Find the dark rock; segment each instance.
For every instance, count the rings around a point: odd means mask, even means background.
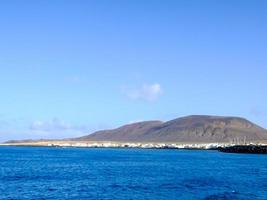
[[[259,154],[267,154],[267,146],[257,145],[235,145],[237,146],[226,147],[222,147],[218,148],[219,151],[229,153],[242,153]]]

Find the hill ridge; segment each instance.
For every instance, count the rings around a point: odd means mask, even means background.
[[[267,130],[255,124],[244,118],[231,116],[227,117],[223,116],[201,115],[189,115],[164,122],[156,120],[139,122],[125,125],[114,129],[98,131],[94,133],[78,138],[73,138],[73,140],[103,141],[132,142],[203,142],[229,142],[236,139],[241,139],[249,141],[267,140]]]

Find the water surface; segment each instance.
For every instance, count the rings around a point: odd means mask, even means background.
[[[172,150],[118,149],[110,149],[64,148],[27,147],[0,147],[0,199],[121,199],[232,199],[267,199],[267,155],[227,154],[214,151]]]

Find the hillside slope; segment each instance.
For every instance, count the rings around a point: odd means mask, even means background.
[[[228,142],[240,140],[252,141],[267,140],[267,131],[264,129],[245,119],[237,117],[229,117],[211,116],[195,115],[175,119],[164,123],[159,121],[150,121],[137,123],[126,125],[116,129],[100,131],[94,133],[86,136],[73,139],[75,140],[98,141],[107,141],[130,142],[186,142],[190,143],[205,142]]]

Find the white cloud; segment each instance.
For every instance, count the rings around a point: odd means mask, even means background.
[[[124,90],[126,94],[130,99],[137,100],[155,101],[156,100],[162,95],[163,91],[161,85],[157,83],[153,83],[155,84],[145,84],[140,87],[136,88],[127,88]]]
[[[54,120],[44,121],[35,121],[30,125],[30,129],[36,131],[54,132],[57,131],[86,131],[86,127],[84,126],[79,126],[73,125],[62,120],[56,119],[52,119]]]
[[[8,140],[37,139],[56,139],[73,138],[82,136],[87,135],[96,131],[101,130],[115,128],[108,124],[78,124],[70,123],[60,119],[55,118],[51,120],[35,120],[31,122],[27,120],[21,119],[9,119],[11,118],[5,119],[0,117],[0,143]]]

